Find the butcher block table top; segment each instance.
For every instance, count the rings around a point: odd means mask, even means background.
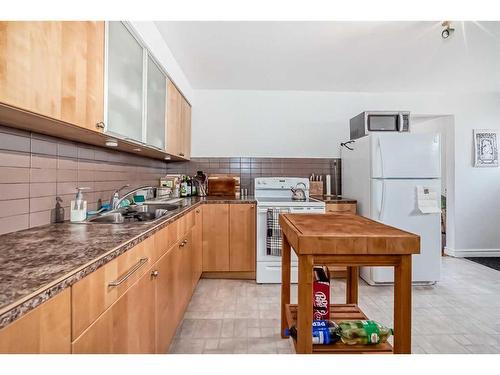
[[[328,353],[335,354],[358,353],[394,353],[407,354],[411,353],[411,331],[412,255],[420,253],[420,236],[353,214],[326,213],[328,214],[281,214],[279,221],[282,232],[282,254],[281,337],[287,339],[290,327],[296,327],[297,336],[293,340],[297,353]],[[311,329],[313,320],[313,269],[314,265],[347,266],[346,291],[346,304],[330,304],[330,319],[335,321],[363,319],[368,319],[358,306],[358,288],[359,266],[389,266],[394,268],[394,347],[388,343],[381,343],[369,345],[348,345],[341,342],[328,345],[317,345],[312,343]],[[291,260],[292,247],[298,258],[298,304],[294,305],[290,304]]]
[[[373,255],[419,254],[420,250],[420,236],[356,215],[351,215],[331,213],[326,214],[282,214],[279,221],[280,225],[290,244],[298,255],[313,254],[350,255],[358,254]]]

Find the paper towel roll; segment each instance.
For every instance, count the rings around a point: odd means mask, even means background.
[[[326,195],[331,195],[331,175],[327,174],[329,175],[326,175]]]

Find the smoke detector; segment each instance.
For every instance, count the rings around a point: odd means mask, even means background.
[[[443,31],[442,29],[441,35],[443,39],[447,39],[452,35],[455,30],[456,29],[452,26],[451,21],[445,21],[441,24],[443,27]]]

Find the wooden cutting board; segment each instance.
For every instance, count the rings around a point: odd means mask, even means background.
[[[239,190],[240,184],[239,177],[233,176],[216,175],[212,175],[208,177],[208,196],[228,196],[235,197],[239,195]]]

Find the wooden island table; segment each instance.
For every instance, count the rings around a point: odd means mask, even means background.
[[[297,338],[294,342],[297,353],[388,353],[411,354],[411,314],[412,268],[411,255],[420,253],[420,236],[353,214],[326,214],[318,215],[310,214],[281,214],[279,221],[282,231],[282,284],[281,307],[281,338],[287,338],[285,329],[295,325],[297,332]],[[388,343],[372,345],[346,345],[341,342],[330,345],[312,345],[313,295],[313,265],[324,265],[347,266],[346,304],[334,304],[330,306],[330,319],[337,322],[344,320],[368,319],[358,306],[358,266],[391,266],[395,268],[394,293],[394,348]],[[298,256],[298,305],[290,305],[290,299],[291,247]]]

